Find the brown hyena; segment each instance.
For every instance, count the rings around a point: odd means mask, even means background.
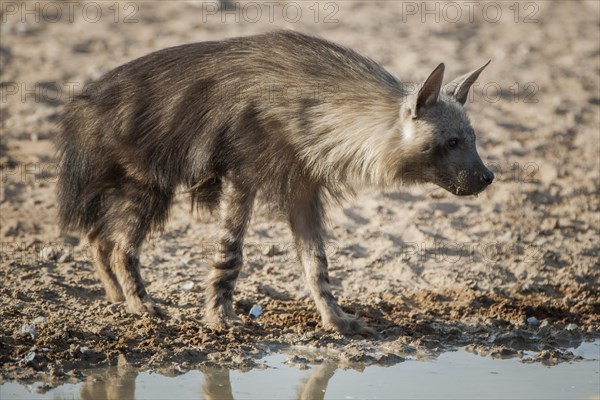
[[[95,264],[110,301],[126,301],[131,312],[157,312],[143,285],[139,270],[139,250],[149,231],[163,227],[177,187],[184,186],[191,192],[192,202],[212,209],[220,206],[224,231],[218,260],[213,267],[207,291],[205,320],[221,328],[238,319],[232,307],[232,296],[242,263],[243,240],[257,194],[284,215],[291,228],[308,285],[326,327],[348,333],[374,333],[360,321],[342,311],[331,292],[323,239],[324,203],[329,199],[338,200],[361,183],[388,187],[404,183],[432,182],[458,195],[477,194],[493,181],[493,175],[483,164],[476,150],[475,135],[463,108],[471,85],[485,66],[452,82],[442,90],[444,64],[438,66],[415,94],[375,62],[339,45],[299,33],[285,31],[255,36],[183,45],[151,53],[110,71],[67,107],[57,144],[62,165],[58,185],[60,223],[64,229],[84,232],[96,251]]]

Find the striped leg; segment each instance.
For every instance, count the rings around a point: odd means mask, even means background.
[[[140,273],[139,248],[127,242],[115,244],[112,256],[112,265],[127,302],[128,310],[134,313],[142,313],[146,312],[154,316],[161,314],[154,302],[147,293]]]
[[[312,197],[299,201],[291,211],[290,224],[296,243],[299,258],[303,267],[307,283],[318,310],[321,315],[324,328],[344,333],[356,333],[366,335],[376,335],[375,331],[356,318],[345,313],[337,303],[331,291],[328,274],[328,267],[323,238],[323,210],[321,201],[317,193]]]
[[[255,195],[255,191],[249,191],[229,181],[224,187],[221,202],[221,216],[223,231],[219,248],[209,281],[207,290],[205,322],[215,329],[224,329],[232,323],[236,323],[240,321],[233,309],[232,300],[235,284],[242,266],[243,259],[242,254],[243,239],[250,219]]]
[[[112,302],[116,303],[124,301],[125,299],[122,289],[110,265],[110,257],[114,244],[110,243],[104,243],[96,239],[95,233],[88,235],[88,241],[90,245],[91,255],[98,275],[105,288],[107,298]]]
[[[97,269],[109,296],[115,300],[125,298],[129,312],[142,313],[146,312],[152,315],[162,315],[147,292],[140,273],[139,250],[150,228],[159,225],[166,217],[171,200],[172,194],[131,179],[124,178],[119,182],[120,186],[112,190],[106,197],[106,211],[102,217],[102,221],[89,238],[99,246],[100,254],[96,261]]]

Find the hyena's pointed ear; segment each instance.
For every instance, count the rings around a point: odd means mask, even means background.
[[[470,88],[475,82],[478,78],[480,74],[489,64],[491,61],[490,59],[487,63],[478,69],[468,73],[458,78],[447,84],[444,88],[446,94],[455,98],[456,101],[463,105],[467,102],[468,94]]]
[[[420,115],[423,108],[435,104],[438,100],[442,85],[445,67],[444,63],[440,63],[425,81],[421,87],[412,106],[412,114],[413,118],[418,118]]]

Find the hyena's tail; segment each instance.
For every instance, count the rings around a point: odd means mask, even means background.
[[[62,129],[57,138],[56,145],[58,152],[59,169],[57,186],[58,214],[60,226],[63,231],[87,232],[95,226],[100,217],[102,198],[102,189],[95,184],[102,180],[98,176],[103,173],[103,167],[107,161],[102,162],[102,157],[106,158],[99,143],[100,137],[97,132],[100,126],[97,116],[86,98],[75,98],[66,108],[62,124]]]

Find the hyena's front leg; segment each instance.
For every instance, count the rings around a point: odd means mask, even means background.
[[[232,299],[236,281],[242,266],[243,259],[242,254],[243,240],[251,214],[255,193],[229,181],[224,187],[221,202],[221,222],[224,231],[221,238],[220,244],[209,280],[207,289],[205,322],[215,329],[225,329],[233,323],[239,323],[240,319],[233,310]]]
[[[139,251],[139,247],[134,246],[127,242],[115,244],[111,258],[113,269],[120,285],[127,303],[128,310],[133,313],[147,313],[153,316],[163,316],[162,312],[157,308],[153,300],[147,293],[140,272]]]
[[[325,328],[343,333],[356,333],[364,335],[376,335],[375,331],[360,320],[344,312],[336,301],[331,291],[328,273],[328,267],[323,238],[323,215],[322,204],[317,194],[313,198],[297,203],[293,210],[291,210],[290,223],[295,239],[299,258],[303,267],[308,286],[322,319]]]

